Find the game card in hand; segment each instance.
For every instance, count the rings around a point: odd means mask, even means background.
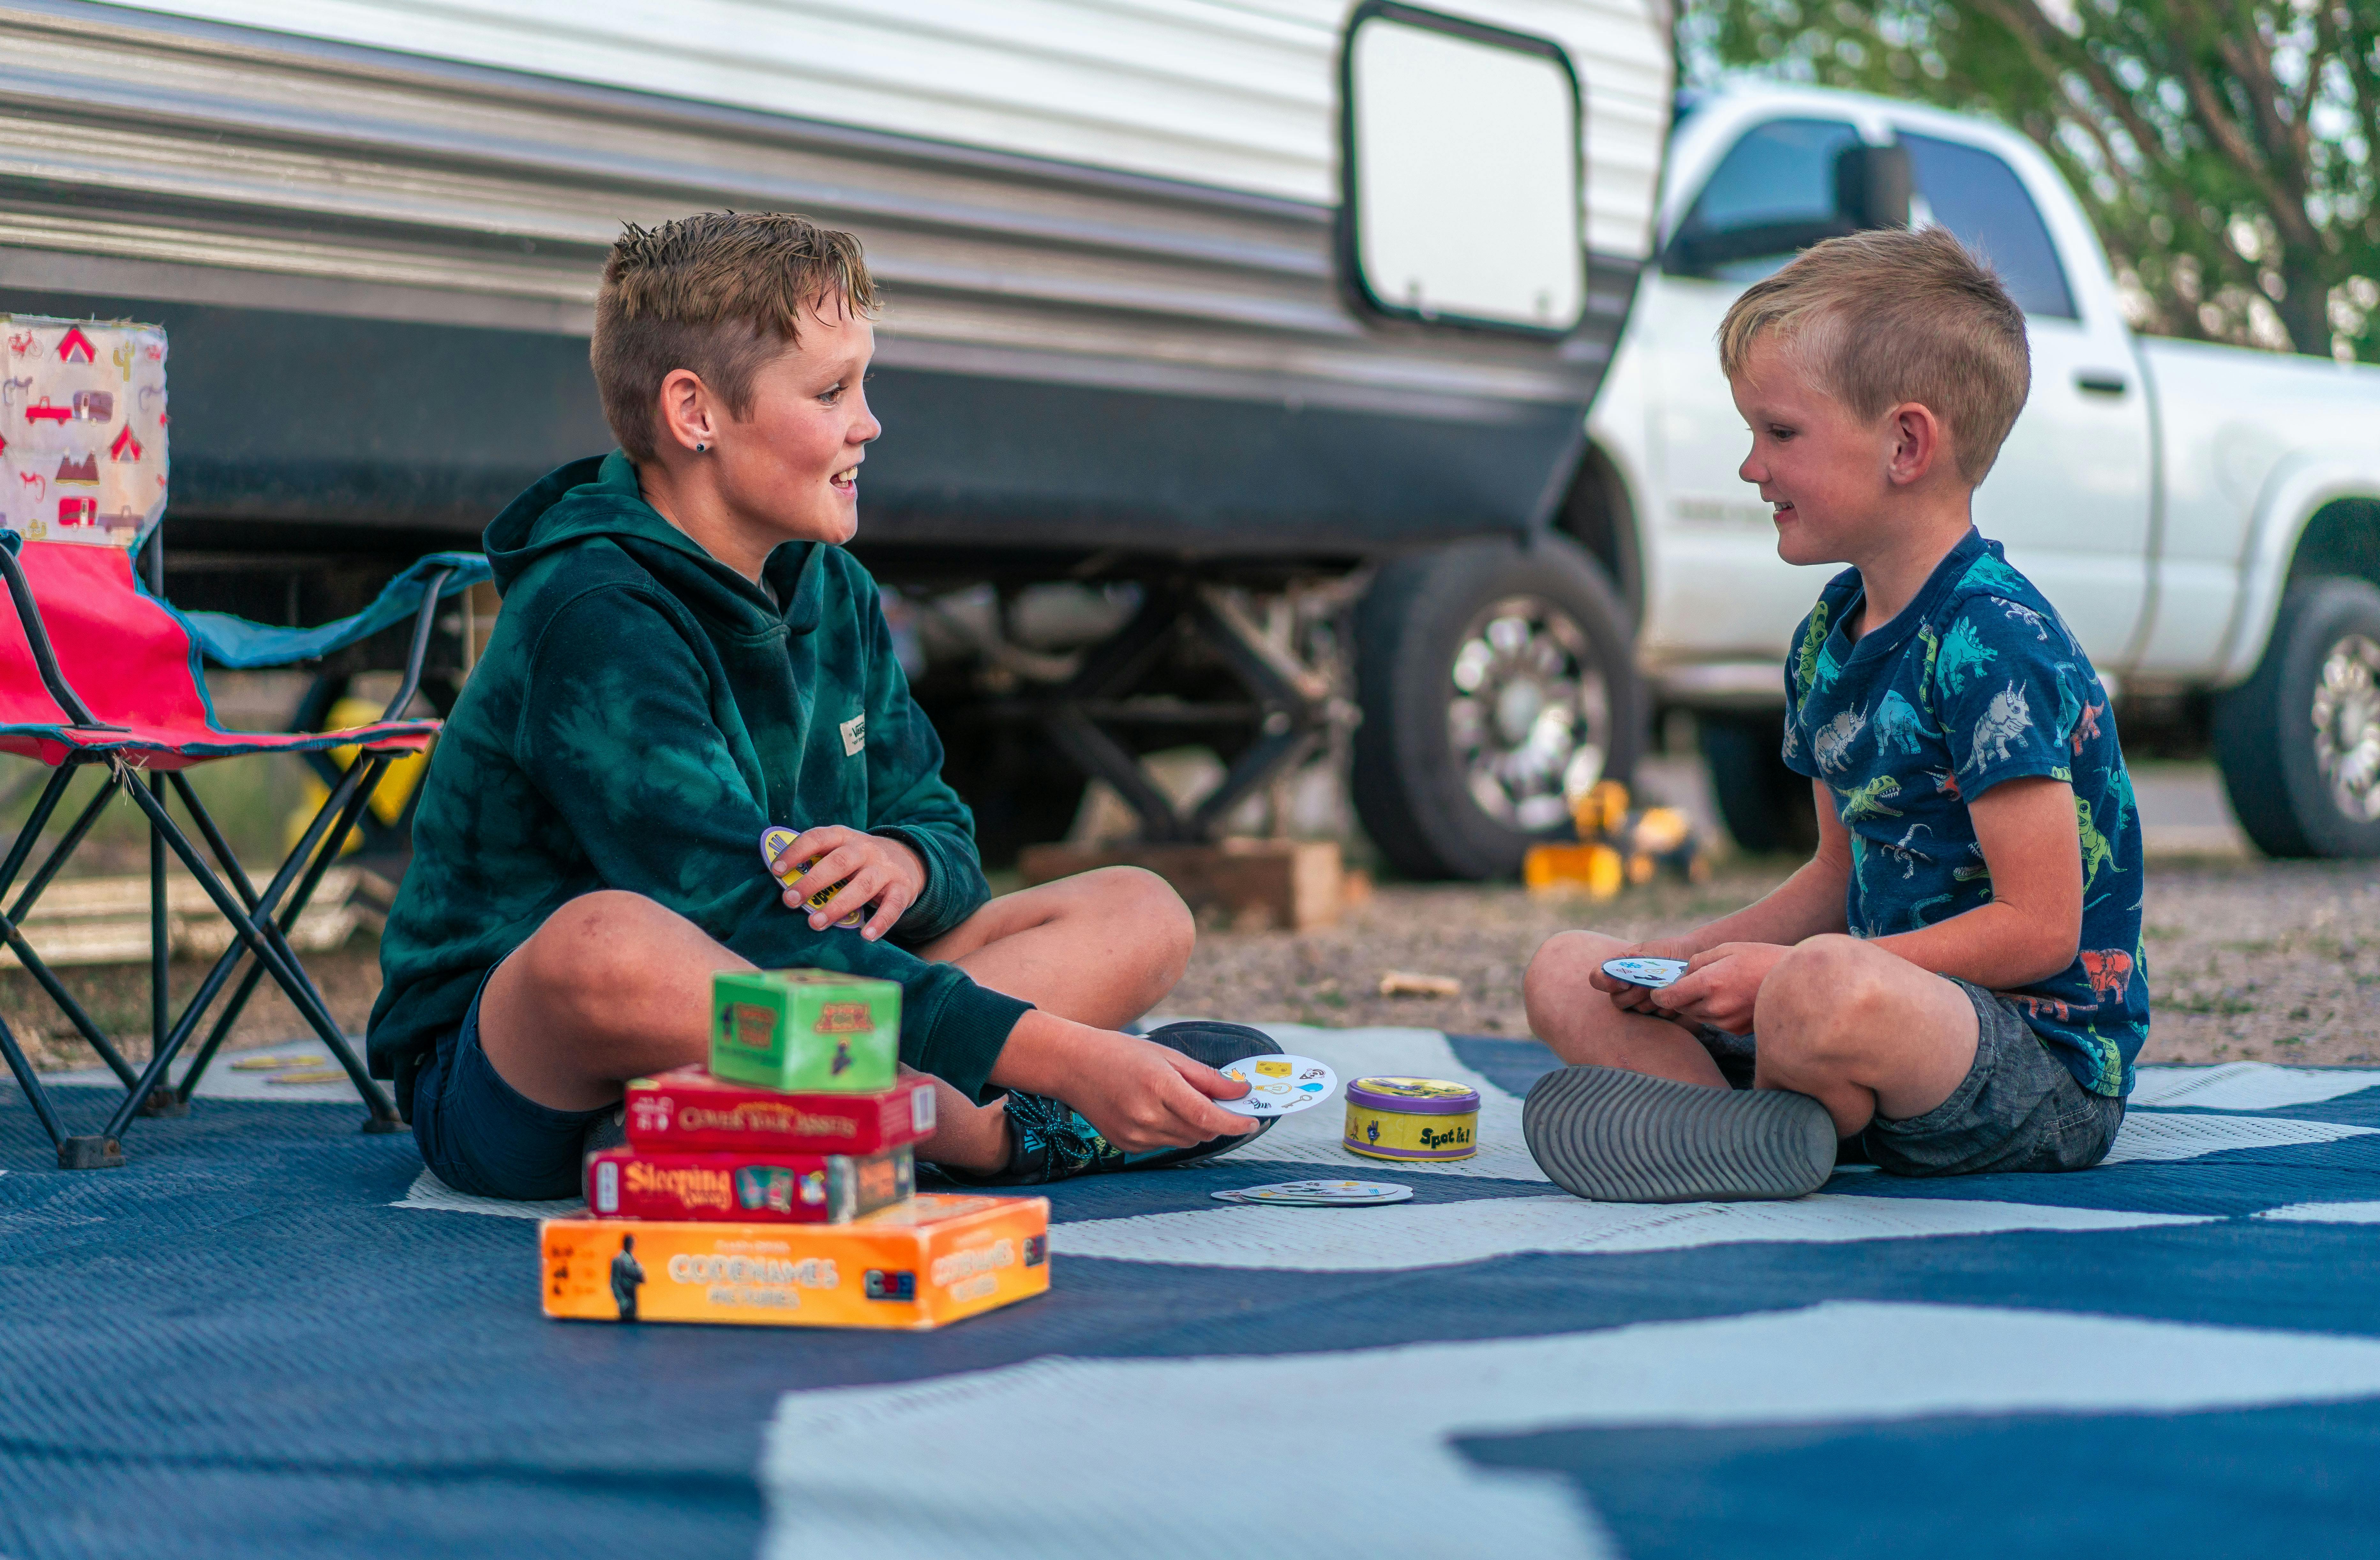
[[[1251,1091],[1241,1099],[1214,1101],[1222,1110],[1243,1116],[1266,1119],[1303,1111],[1330,1098],[1337,1085],[1335,1075],[1328,1066],[1308,1057],[1275,1054],[1246,1058],[1219,1069],[1226,1079],[1249,1083]]]
[[[1639,957],[1608,959],[1601,964],[1602,971],[1615,980],[1649,989],[1660,989],[1672,984],[1688,971],[1688,961],[1671,958]]]
[[[796,831],[782,826],[771,826],[760,837],[760,850],[767,871],[788,889],[819,859],[814,857],[780,871],[776,864],[778,857],[799,837]],[[821,910],[841,891],[842,884],[835,884],[811,896],[806,902],[808,909]],[[838,929],[851,929],[862,925],[867,918],[864,907],[832,923]]]

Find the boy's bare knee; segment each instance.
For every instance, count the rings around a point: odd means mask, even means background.
[[[555,909],[513,956],[544,1004],[564,1004],[592,1016],[613,1011],[620,1001],[642,991],[648,983],[647,964],[658,956],[662,929],[683,923],[683,918],[645,896],[621,890],[600,890],[573,898]]]
[[[1597,995],[1588,982],[1601,963],[1624,945],[1618,939],[1589,931],[1573,930],[1558,932],[1548,938],[1535,953],[1524,975],[1524,1004],[1533,1005],[1542,1000],[1572,1001],[1583,992]]]
[[[1160,875],[1137,867],[1120,866],[1098,870],[1085,876],[1098,881],[1099,913],[1131,926],[1146,957],[1167,973],[1167,989],[1181,979],[1196,943],[1196,920],[1177,891]]]
[[[1184,974],[1196,940],[1196,920],[1179,895],[1161,876],[1138,867],[1118,866],[1095,869],[1026,892],[1048,896],[1040,922],[1057,921],[1097,932],[1098,943],[1128,958],[1132,969],[1144,974],[1149,1002],[1161,998]]]
[[[1853,937],[1825,933],[1798,945],[1779,961],[1763,983],[1756,1002],[1755,1023],[1763,1062],[1803,1076],[1848,1065],[1853,1060],[1844,1047],[1848,1038],[1868,1032],[1872,1017],[1888,995],[1876,961],[1882,956]]]

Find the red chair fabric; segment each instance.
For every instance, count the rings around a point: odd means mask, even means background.
[[[382,722],[334,733],[261,733],[227,730],[217,723],[204,690],[200,655],[180,615],[140,587],[129,553],[119,547],[27,541],[18,555],[64,677],[100,723],[119,730],[79,729],[46,689],[11,600],[0,591],[0,750],[55,766],[75,751],[115,750],[142,768],[179,769],[217,758],[356,745],[374,752],[420,750],[433,737],[439,723],[428,720]]]

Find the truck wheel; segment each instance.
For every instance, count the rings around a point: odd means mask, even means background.
[[[2231,804],[2244,830],[2263,852],[2275,857],[2369,858],[2380,854],[2380,591],[2362,579],[2322,578],[2294,583],[2284,595],[2264,658],[2248,682],[2216,697],[2213,733]]]
[[[1787,766],[1781,757],[1782,714],[1697,713],[1698,737],[1718,810],[1738,848],[1750,853],[1809,853],[1816,847],[1818,830],[1811,782]]]
[[[1413,877],[1477,880],[1513,874],[1530,843],[1571,835],[1568,798],[1602,778],[1628,779],[1642,749],[1643,707],[1623,609],[1599,567],[1574,543],[1547,537],[1527,550],[1504,542],[1467,543],[1391,563],[1381,570],[1360,606],[1357,621],[1357,683],[1364,717],[1354,743],[1353,798],[1367,833],[1390,863]]]

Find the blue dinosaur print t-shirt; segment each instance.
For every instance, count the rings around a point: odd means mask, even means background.
[[[1902,613],[1852,642],[1841,628],[1864,594],[1855,567],[1832,579],[1798,632],[1785,673],[1789,707],[1782,749],[1788,765],[1828,786],[1853,848],[1846,916],[1852,933],[1868,939],[1919,930],[1988,902],[1993,890],[1967,804],[2010,778],[2046,775],[2072,786],[2084,877],[2081,948],[2073,964],[2055,978],[2006,993],[2087,1091],[2117,1098],[2131,1091],[2132,1063],[2148,1034],[2149,1003],[2142,942],[2143,853],[2134,798],[2103,683],[2047,600],[2005,559],[2001,547],[1970,530]]]

